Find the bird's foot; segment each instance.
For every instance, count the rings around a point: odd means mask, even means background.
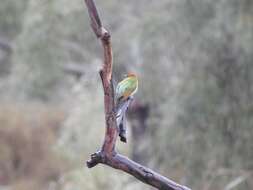
[[[127,143],[127,138],[124,136],[120,136],[120,141],[125,142],[123,143]]]
[[[127,143],[126,132],[126,131],[121,129],[119,134],[120,140],[121,141],[125,143]]]

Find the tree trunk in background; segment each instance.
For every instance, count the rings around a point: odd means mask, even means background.
[[[144,152],[140,146],[141,143],[142,145],[142,141],[145,141],[145,133],[147,126],[147,120],[149,116],[149,106],[148,104],[144,104],[137,100],[134,100],[129,110],[127,115],[128,115],[129,122],[131,123],[132,131],[132,157],[133,160],[142,164],[147,164],[147,157],[145,151]]]

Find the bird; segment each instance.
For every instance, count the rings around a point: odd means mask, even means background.
[[[137,75],[131,72],[130,71],[127,75],[127,77],[125,78],[117,84],[116,91],[116,113],[117,127],[118,125],[120,139],[121,141],[126,143],[127,142],[126,133],[126,117],[125,115],[128,108],[133,99],[133,95],[137,92],[138,88],[138,80]]]

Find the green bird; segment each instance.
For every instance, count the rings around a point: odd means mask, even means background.
[[[126,136],[126,117],[125,115],[128,108],[130,104],[133,99],[133,95],[137,92],[138,88],[138,79],[136,75],[132,73],[128,73],[127,77],[120,82],[118,84],[116,88],[116,110],[117,116],[116,114],[117,121],[117,125],[119,129],[119,133],[120,139],[122,142],[126,142],[127,141]]]

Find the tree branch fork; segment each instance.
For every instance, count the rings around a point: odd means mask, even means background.
[[[121,170],[135,177],[141,181],[152,186],[157,188],[161,190],[191,190],[184,186],[180,185],[169,179],[155,172],[150,169],[143,166],[116,152],[115,149],[117,138],[119,134],[118,128],[116,122],[115,106],[114,95],[114,88],[112,80],[113,57],[112,50],[111,41],[111,37],[109,33],[102,25],[95,5],[93,0],[84,0],[86,5],[87,6],[91,24],[93,31],[102,44],[104,56],[104,61],[103,66],[99,73],[101,78],[102,83],[104,92],[104,99],[105,121],[106,127],[104,141],[101,150],[91,155],[91,159],[86,162],[88,168],[93,168],[99,163],[107,165],[113,168]]]

